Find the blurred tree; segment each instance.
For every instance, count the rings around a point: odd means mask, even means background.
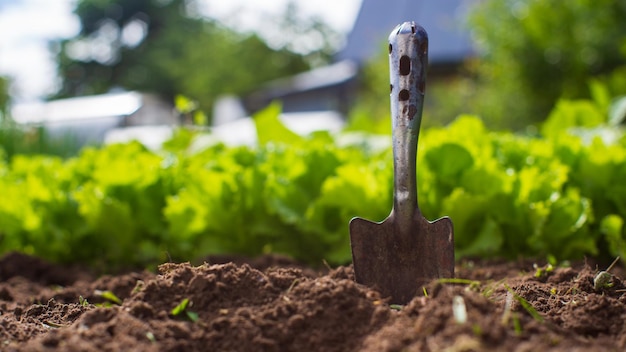
[[[528,123],[543,120],[559,97],[570,98],[583,98],[589,96],[589,82],[591,78],[601,79],[611,87],[614,95],[626,93],[626,20],[626,1],[620,0],[484,0],[476,6],[470,19],[470,25],[481,50],[480,61],[476,62],[478,81],[476,100],[480,113],[504,126],[521,127]]]
[[[82,30],[77,37],[61,42],[57,60],[60,74],[63,80],[61,88],[55,97],[63,97],[103,93],[115,88],[156,92],[170,99],[179,93],[198,101],[202,110],[210,112],[215,97],[220,94],[243,94],[269,80],[307,70],[310,66],[305,55],[291,51],[288,45],[278,48],[271,48],[257,35],[240,33],[228,28],[213,20],[202,18],[195,7],[196,2],[187,0],[78,0],[75,11],[80,20]]]
[[[276,18],[268,18],[268,22],[276,24],[274,28],[277,32],[274,38],[272,47],[284,49],[289,51],[303,54],[308,62],[315,66],[319,66],[327,64],[331,61],[342,41],[342,37],[325,23],[322,18],[316,15],[303,17],[298,15],[299,9],[296,0],[289,0],[282,15]]]

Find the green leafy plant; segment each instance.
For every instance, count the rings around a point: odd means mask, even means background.
[[[252,147],[229,147],[218,143],[200,150],[193,145],[199,131],[179,130],[161,152],[153,152],[136,142],[85,149],[75,158],[18,155],[10,160],[0,159],[0,231],[0,253],[16,250],[57,262],[84,263],[106,271],[122,267],[154,265],[168,260],[183,261],[202,258],[209,254],[236,253],[251,256],[267,253],[282,253],[312,264],[350,262],[348,220],[356,215],[379,221],[388,216],[392,201],[392,154],[387,136],[381,146],[379,137],[352,132],[336,135],[317,133],[304,137],[292,133],[279,122],[280,106],[272,105],[255,116],[259,145]],[[418,151],[418,186],[421,210],[428,219],[449,215],[455,224],[455,244],[457,256],[552,258],[554,262],[591,256],[621,256],[626,248],[623,220],[626,215],[626,188],[621,182],[626,176],[626,139],[617,132],[607,139],[602,131],[607,116],[596,102],[561,101],[538,134],[528,135],[489,131],[477,116],[464,115],[444,127],[423,130]],[[590,125],[585,116],[596,122]]]

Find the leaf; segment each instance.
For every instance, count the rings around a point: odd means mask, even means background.
[[[114,303],[118,305],[122,305],[122,300],[116,296],[113,292],[108,290],[104,291],[96,290],[95,294],[110,302]]]
[[[474,163],[472,155],[461,145],[454,143],[445,143],[434,148],[428,150],[425,155],[425,160],[432,172],[436,173],[438,177],[444,178],[452,180],[461,175],[462,172],[471,168]]]
[[[487,218],[484,222],[482,227],[479,233],[470,245],[460,251],[459,255],[466,256],[489,256],[493,253],[499,252],[504,242],[503,235],[498,223],[496,223],[492,218]]]
[[[189,320],[193,322],[197,322],[199,320],[199,316],[198,313],[189,311],[186,311],[186,315]]]
[[[175,96],[174,103],[176,110],[184,114],[192,112],[198,108],[198,103],[187,97],[179,94]]]
[[[601,108],[591,101],[581,100],[576,101],[560,100],[557,104],[541,127],[541,134],[549,138],[554,138],[560,134],[565,133],[572,127],[595,127],[607,121],[607,117],[603,112]]]
[[[185,312],[189,303],[189,299],[188,298],[184,298],[178,305],[171,310],[170,314],[173,316],[178,316],[184,312]]]
[[[591,79],[589,82],[589,86],[590,92],[594,102],[598,105],[599,108],[605,111],[609,109],[611,102],[611,96],[608,88],[606,84],[602,83],[599,79]]]
[[[187,150],[191,145],[196,135],[192,130],[185,128],[176,128],[171,138],[167,141],[163,143],[162,148],[167,151],[175,153],[178,152],[183,152]]]
[[[278,102],[273,102],[264,109],[256,113],[253,117],[256,127],[258,142],[260,145],[264,145],[270,142],[275,142],[289,144],[300,144],[304,139],[283,125],[279,118],[283,106]]]
[[[188,298],[184,298],[179,304],[170,311],[170,314],[175,317],[183,315],[191,321],[196,323],[199,319],[199,317],[198,313],[187,310],[188,306],[189,306],[190,302]]]

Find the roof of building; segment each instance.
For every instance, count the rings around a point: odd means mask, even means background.
[[[99,95],[79,97],[56,100],[48,102],[20,104],[15,106],[12,111],[12,115],[16,122],[21,123],[52,123],[61,121],[84,120],[91,120],[100,118],[119,117],[129,116],[142,107],[143,101],[143,97],[141,93],[135,92],[122,92]]]
[[[444,63],[459,62],[474,52],[469,31],[466,26],[466,20],[470,7],[481,0],[453,0],[437,1],[415,0],[390,0],[386,1],[374,0],[363,0],[361,7],[353,28],[348,36],[346,45],[337,55],[337,60],[344,60],[348,59],[362,62],[376,55],[377,52],[385,52],[387,38],[389,34],[397,25],[406,21],[414,21],[423,27],[429,35],[429,59],[431,63]]]

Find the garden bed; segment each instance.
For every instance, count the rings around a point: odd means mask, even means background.
[[[626,299],[620,271],[616,269],[612,287],[597,290],[592,286],[596,268],[583,264],[538,271],[532,262],[505,263],[464,261],[457,267],[457,283],[434,282],[425,288],[428,297],[416,297],[406,307],[389,306],[377,292],[354,283],[352,267],[315,271],[278,257],[266,257],[246,263],[234,263],[228,258],[211,258],[212,265],[166,264],[160,266],[158,274],[138,271],[112,276],[97,277],[82,269],[56,266],[19,254],[8,254],[0,262],[0,341],[2,350],[39,351],[338,351],[538,351],[545,350],[568,351],[623,350],[626,346]],[[464,303],[467,318],[453,314],[453,301]]]

